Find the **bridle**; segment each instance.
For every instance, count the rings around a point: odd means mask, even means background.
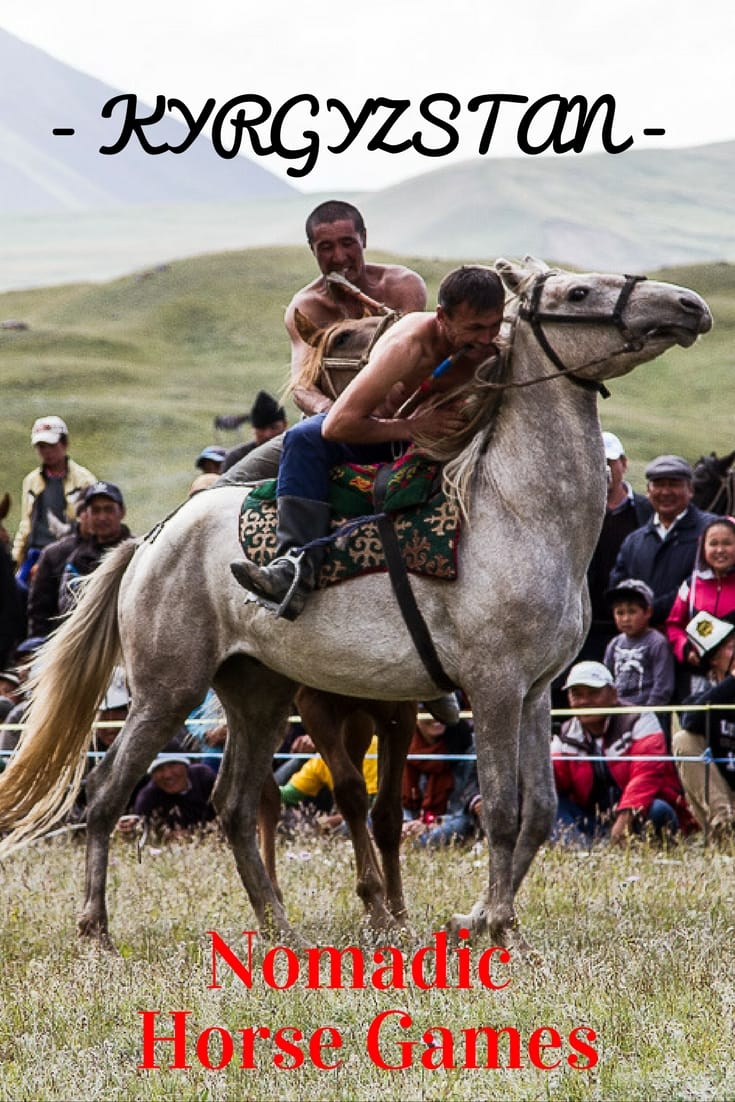
[[[321,367],[323,384],[322,388],[326,391],[331,390],[329,397],[334,399],[338,396],[339,390],[335,385],[334,379],[344,376],[344,385],[366,365],[376,343],[382,335],[400,316],[399,312],[383,308],[383,313],[364,352],[358,357],[342,357],[322,356]]]
[[[543,328],[543,323],[579,325],[594,322],[611,325],[617,329],[624,339],[624,343],[617,355],[640,350],[645,344],[645,338],[635,336],[625,323],[624,312],[631,294],[637,283],[644,281],[648,277],[637,275],[624,275],[624,282],[611,313],[567,314],[540,310],[541,299],[546,281],[554,272],[550,270],[540,274],[532,285],[529,296],[522,295],[517,318],[528,322],[537,341],[545,354],[560,374],[564,374],[578,386],[597,392],[606,398],[610,395],[603,383],[578,376],[575,372],[603,361],[595,360],[576,368],[567,368],[553,348]]]

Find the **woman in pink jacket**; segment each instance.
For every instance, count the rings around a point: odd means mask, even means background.
[[[666,622],[666,633],[677,661],[695,667],[699,667],[699,656],[686,635],[686,626],[695,614],[702,611],[708,612],[720,618],[735,611],[735,519],[728,517],[718,517],[705,528],[702,534],[694,570],[690,578],[682,583]]]

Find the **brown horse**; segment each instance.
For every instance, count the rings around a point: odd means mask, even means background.
[[[401,800],[401,781],[408,747],[416,725],[416,704],[412,702],[393,702],[350,698],[301,686],[294,699],[302,721],[332,773],[334,799],[348,826],[355,855],[357,881],[356,890],[364,904],[372,926],[378,930],[406,923],[407,917],[399,861],[402,817]],[[263,791],[259,817],[262,853],[267,871],[278,892],[275,856],[276,827],[280,816],[280,801],[274,780],[269,776]],[[371,815],[373,836],[380,855],[380,864],[367,826],[368,796],[362,770],[363,761],[374,732],[379,736],[379,786]]]
[[[731,515],[735,506],[735,451],[720,457],[713,451],[707,456],[701,456],[694,466],[694,504],[702,510],[720,515]]]

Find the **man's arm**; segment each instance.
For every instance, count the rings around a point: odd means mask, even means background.
[[[465,422],[460,412],[450,407],[441,409],[421,407],[409,417],[377,417],[373,412],[383,404],[393,388],[401,384],[409,394],[430,375],[436,365],[433,358],[430,336],[434,315],[414,313],[401,319],[379,339],[368,363],[335,402],[324,421],[322,432],[325,438],[346,443],[363,443],[368,444],[411,440],[419,433],[431,436],[447,435],[461,428]]]

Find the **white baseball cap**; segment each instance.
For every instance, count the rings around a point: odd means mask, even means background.
[[[606,431],[602,433],[605,452],[605,456],[606,460],[617,460],[625,455],[623,446],[618,436],[611,432]]]
[[[584,686],[595,689],[614,685],[613,675],[608,668],[601,663],[593,661],[583,661],[574,665],[570,670],[563,688],[564,691],[577,686]]]
[[[124,670],[117,665],[114,669],[104,697],[100,705],[100,710],[105,711],[128,706],[131,700],[125,677]]]
[[[54,444],[58,443],[62,436],[68,436],[68,430],[64,421],[60,418],[56,416],[50,416],[37,419],[32,427],[31,436],[31,442],[33,446],[41,443]]]

